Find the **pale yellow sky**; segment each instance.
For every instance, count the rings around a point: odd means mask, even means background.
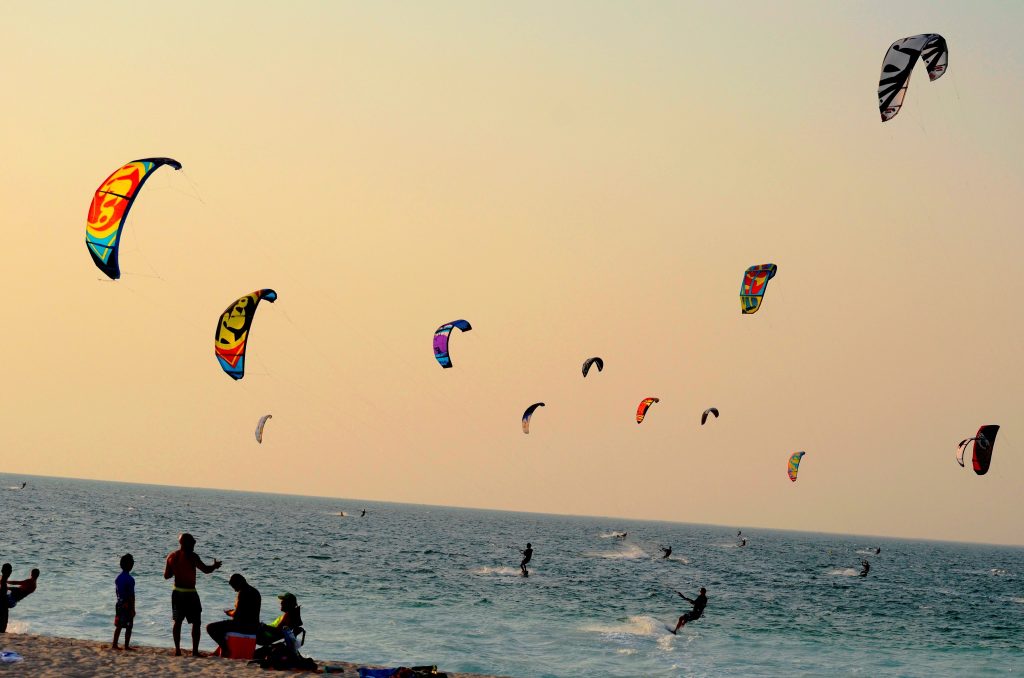
[[[7,225],[0,449],[10,472],[540,511],[1024,544],[1021,319],[1016,285],[1023,244],[1018,204],[1024,176],[1022,6],[1011,3],[585,3],[107,3],[102,10],[65,2],[8,6],[0,33],[4,122],[0,127],[0,189]],[[93,265],[82,240],[91,191],[124,161],[161,154],[179,159],[184,171],[158,170],[132,209],[121,250],[122,280],[109,283]],[[875,91],[884,51],[894,39],[939,31],[950,44],[949,73],[934,84],[917,71],[897,119],[880,124]],[[278,303],[260,307],[252,333],[246,379],[236,384],[219,370],[211,343],[220,312],[237,296],[265,286],[278,290]],[[955,464],[956,443],[989,422],[1002,425],[990,473],[981,478]],[[741,317],[737,290],[745,267],[768,262],[780,266],[758,315]],[[430,350],[433,329],[455,318],[468,318],[474,331],[453,336],[454,370],[441,370]],[[605,358],[606,370],[583,381],[579,365],[592,354]],[[785,478],[786,458],[807,451],[797,484]],[[662,398],[638,428],[634,408],[646,395]],[[526,437],[518,424],[525,406],[544,400]],[[252,430],[265,412],[273,414],[260,447]],[[714,404],[723,416],[701,429],[700,412]]]

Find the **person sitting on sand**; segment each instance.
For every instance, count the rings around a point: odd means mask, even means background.
[[[196,568],[209,575],[223,564],[215,558],[212,565],[206,565],[194,551],[196,540],[190,533],[182,533],[178,539],[180,548],[167,556],[164,574],[165,579],[174,578],[174,587],[172,591],[172,615],[173,621],[172,634],[174,641],[176,657],[181,655],[180,640],[182,623],[187,620],[191,627],[191,634],[193,643],[192,656],[199,657],[199,645],[201,634],[201,603],[196,587]]]
[[[259,616],[261,604],[261,596],[257,589],[247,583],[244,577],[238,573],[233,573],[229,580],[229,585],[237,592],[235,608],[223,611],[232,619],[211,623],[207,627],[207,631],[210,636],[221,648],[222,655],[227,656],[226,633],[233,632],[243,634],[255,634],[259,628]]]
[[[696,599],[691,599],[680,592],[676,591],[678,595],[689,602],[693,605],[693,610],[680,616],[676,627],[672,631],[673,634],[677,634],[678,630],[686,625],[687,622],[693,621],[699,619],[702,615],[707,603],[706,589],[702,587],[699,594]]]
[[[868,561],[864,559],[861,564],[862,564],[862,570],[859,576],[863,577],[867,576],[870,569],[870,565]]]
[[[40,569],[32,569],[30,579],[18,581],[7,581],[7,594],[8,608],[14,608],[17,603],[35,591],[37,587],[37,581],[40,574]]]
[[[0,633],[6,633],[6,629],[8,624],[8,580],[13,569],[11,563],[4,563],[0,569]]]
[[[287,592],[278,596],[282,614],[273,621],[267,624],[261,625],[258,644],[267,645],[277,641],[283,639],[290,652],[297,655],[298,651],[296,644],[295,632],[302,627],[301,609],[294,594]]]
[[[118,645],[121,629],[125,629],[124,651],[131,651],[130,643],[135,613],[135,580],[129,573],[133,569],[134,561],[132,554],[124,554],[119,561],[122,572],[116,577],[115,582],[116,599],[114,624],[115,628],[111,647],[115,650],[119,649]]]
[[[521,551],[523,558],[520,564],[520,566],[523,576],[528,576],[528,572],[526,566],[532,558],[533,551],[531,543],[527,543],[526,549]]]
[[[672,552],[672,548],[671,546],[665,547],[661,546],[659,547],[663,552],[663,559],[665,559],[669,558]]]

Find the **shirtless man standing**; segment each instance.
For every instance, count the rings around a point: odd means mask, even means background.
[[[182,622],[187,620],[191,626],[191,634],[193,643],[192,656],[198,657],[201,634],[201,603],[196,587],[196,568],[208,575],[222,566],[221,561],[214,559],[213,565],[206,565],[194,551],[196,541],[190,533],[182,533],[178,539],[180,548],[167,556],[164,574],[165,579],[174,578],[174,587],[172,591],[172,608],[173,626],[172,631],[176,657],[181,655],[180,643]]]

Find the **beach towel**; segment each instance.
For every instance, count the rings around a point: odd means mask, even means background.
[[[18,662],[23,661],[23,657],[16,652],[10,651],[4,651],[0,652],[0,663],[14,663]]]

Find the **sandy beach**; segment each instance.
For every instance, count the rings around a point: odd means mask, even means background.
[[[255,665],[250,665],[245,661],[208,657],[194,658],[187,656],[175,657],[171,648],[139,647],[130,652],[111,650],[108,643],[67,638],[8,633],[0,637],[0,650],[18,652],[25,660],[11,664],[0,664],[0,676],[31,676],[37,678],[66,678],[104,676],[117,676],[121,678],[150,678],[154,676],[199,676],[203,678],[232,678],[273,675]],[[357,666],[373,666],[339,662],[318,662],[321,674],[325,665],[331,667],[330,674],[351,678],[358,678]],[[447,673],[451,678],[498,678],[476,674]],[[287,671],[289,675],[311,675],[312,672]]]

